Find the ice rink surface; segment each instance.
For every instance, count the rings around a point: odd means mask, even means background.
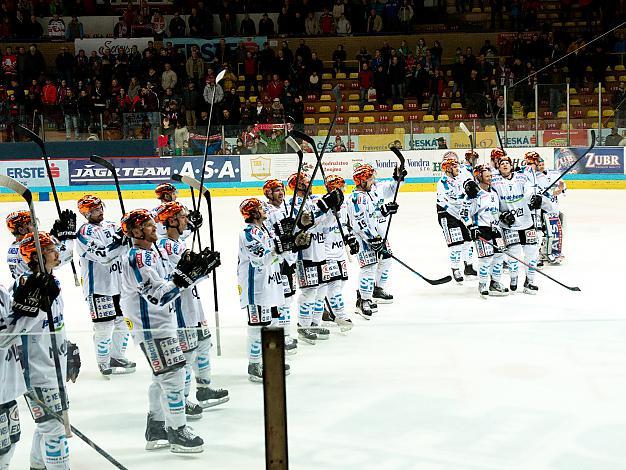
[[[564,251],[566,263],[544,270],[567,284],[580,286],[582,293],[570,292],[538,275],[539,294],[480,299],[476,281],[438,286],[428,285],[398,264],[394,264],[388,290],[396,296],[393,304],[379,306],[379,313],[369,322],[354,315],[355,328],[344,337],[333,330],[330,340],[312,346],[301,344],[297,355],[288,358],[292,372],[287,381],[289,456],[292,469],[326,469],[513,470],[614,470],[626,468],[626,315],[623,303],[626,219],[626,191],[569,190],[561,202],[566,218]],[[264,469],[263,386],[247,381],[245,316],[238,306],[236,275],[237,234],[243,225],[237,208],[242,197],[214,198],[216,245],[223,258],[218,273],[220,318],[222,326],[222,357],[213,356],[213,385],[230,390],[231,402],[204,412],[203,419],[190,424],[205,440],[205,453],[192,456],[173,455],[166,450],[146,452],[143,437],[147,408],[148,367],[138,348],[131,345],[128,356],[139,364],[136,374],[103,380],[96,369],[86,304],[67,266],[56,273],[62,281],[68,337],[80,346],[83,366],[78,382],[69,386],[71,422],[130,469]],[[435,217],[434,193],[399,193],[400,210],[389,233],[394,254],[426,276],[436,278],[449,274],[447,251]],[[76,437],[70,440],[73,470],[112,468],[96,453]],[[33,422],[21,400],[22,436],[11,468],[27,469]],[[53,203],[36,203],[42,228],[49,229],[55,214]],[[208,281],[201,289],[207,315],[213,324],[212,286]],[[106,201],[106,218],[120,220],[117,201]],[[156,206],[156,200],[128,200],[126,209]],[[352,275],[346,292],[349,309],[354,305],[356,278]],[[2,216],[26,204],[0,203]],[[0,238],[2,247],[10,245],[9,233],[3,229]],[[4,286],[10,282],[7,268],[0,270]],[[66,201],[62,206],[75,209],[74,203]],[[205,241],[208,237],[206,225],[202,229]]]

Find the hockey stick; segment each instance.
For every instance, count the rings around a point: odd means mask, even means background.
[[[392,254],[391,257],[392,258],[406,268],[428,283],[432,285],[438,285],[447,283],[451,281],[453,277],[449,276],[449,275],[439,279],[430,279],[424,276],[415,270]]]
[[[17,124],[14,128],[15,132],[25,137],[36,144],[40,148],[45,164],[50,185],[59,218],[61,217],[61,209],[53,177],[51,171],[48,155],[45,148],[45,144],[39,136],[31,130],[21,124]],[[76,287],[80,286],[75,265],[73,259],[70,262],[73,274]]]
[[[211,251],[215,251],[213,223],[212,220],[212,211],[211,196],[209,190],[202,185],[201,182],[194,178],[178,174],[172,175],[172,180],[183,183],[198,191],[199,195],[204,195],[205,199],[207,200],[208,216],[210,240],[210,247]],[[221,340],[220,331],[219,308],[216,272],[215,268],[212,273],[214,304],[214,310],[216,330],[216,345],[217,355],[221,357]],[[200,201],[200,196],[198,198],[198,208]]]
[[[118,178],[117,172],[115,166],[111,163],[103,158],[97,155],[93,155],[92,155],[89,160],[104,167],[112,173],[114,180],[123,217],[126,213],[124,205],[123,198],[120,185]]]
[[[70,425],[72,431],[82,440],[108,461],[115,467],[121,470],[127,470],[127,468],[120,463],[112,456],[93,441],[73,425]],[[50,408],[29,391],[24,395],[28,395],[29,399],[35,402],[43,409],[45,413],[53,417],[63,423],[63,418],[56,412]]]
[[[298,156],[298,167],[296,175],[296,179],[295,184],[296,188],[298,187],[299,183],[300,174],[302,169],[303,163],[303,153],[301,148],[294,139],[290,135],[286,139],[287,144],[295,150]],[[291,203],[288,217],[291,218],[293,217],[293,210],[294,212],[296,198],[294,197]]]
[[[472,133],[471,133],[463,121],[459,125],[459,126],[461,130],[468,138],[470,142],[470,146],[472,157],[471,163],[472,171],[472,175],[473,173],[475,163],[474,154],[474,141]]]
[[[519,262],[530,269],[535,269],[536,272],[546,277],[552,281],[571,291],[578,292],[582,290],[576,286],[572,287],[565,284],[561,282],[542,271],[536,268],[537,267],[533,268],[528,264],[517,257],[509,253],[508,250],[503,250],[503,253],[510,257]],[[487,240],[482,237],[478,237],[485,243],[490,245],[494,248],[499,250],[499,248],[494,244]]]
[[[571,165],[563,172],[562,172],[560,176],[546,188],[543,192],[544,195],[548,195],[549,190],[554,186],[571,170],[590,152],[593,150],[596,144],[596,135],[595,130],[591,129],[591,134],[592,142],[590,147]]]
[[[40,270],[46,273],[42,250],[40,245],[36,214],[31,191],[19,182],[5,175],[0,175],[0,186],[4,187],[20,195],[28,205],[30,210],[35,246]],[[45,311],[49,329],[52,352],[52,357],[55,367],[55,371],[61,402],[63,404],[67,403],[67,396],[65,386],[63,380],[59,356],[59,351],[57,342],[55,324],[50,303],[46,302],[42,309]],[[68,412],[64,409],[63,414],[64,424],[68,438],[72,436]]]
[[[391,145],[390,150],[396,155],[400,162],[398,175],[400,175],[403,173],[405,166],[405,158],[397,147]],[[382,246],[385,247],[389,232],[393,214],[389,214],[389,219],[386,230],[383,240]],[[399,190],[400,185],[400,181],[397,181],[396,187],[394,192],[393,203],[396,203],[397,197]]]

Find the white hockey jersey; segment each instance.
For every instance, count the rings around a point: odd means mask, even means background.
[[[463,188],[464,183],[470,180],[474,180],[473,172],[473,168],[471,164],[467,163],[463,163],[459,165],[459,174],[457,177],[460,181],[460,186]]]
[[[497,194],[491,187],[486,190],[481,189],[476,198],[470,200],[469,213],[471,223],[476,226],[483,227],[488,227],[496,230],[499,226],[500,202]]]
[[[11,308],[12,298],[3,286],[0,286],[0,385],[0,405],[17,399],[26,392],[26,387],[23,373],[18,354],[18,346],[20,346],[22,340],[20,335],[27,332],[36,324],[41,320],[36,317],[24,317],[16,318],[12,316]]]
[[[307,260],[315,263],[322,262],[326,259],[325,246],[326,225],[334,218],[332,211],[322,212],[317,205],[317,201],[321,198],[316,195],[310,195],[307,199],[304,205],[304,210],[313,213],[313,226],[306,230],[311,236],[311,243],[309,247],[296,253],[299,260]],[[295,204],[294,215],[295,219],[302,205],[302,197],[297,196]]]
[[[349,201],[347,204],[347,211],[349,222],[353,230],[355,235],[365,242],[377,236],[384,238],[387,226],[388,218],[382,214],[381,209],[386,199],[390,198],[394,195],[397,182],[392,181],[377,181],[369,192],[363,191],[355,188],[349,197]]]
[[[77,232],[77,252],[80,258],[81,282],[85,298],[93,294],[106,295],[111,296],[120,294],[121,255],[126,252],[126,247],[121,244],[121,240],[115,235],[118,227],[114,222],[104,220],[101,224],[84,223]]]
[[[181,294],[181,290],[170,280],[172,269],[170,262],[153,249],[147,250],[134,246],[124,256],[122,263],[122,275],[121,306],[124,313],[131,321],[132,325],[131,332],[136,343],[155,338],[176,337],[177,323],[173,303]]]
[[[264,225],[273,237],[275,236],[274,231],[274,226],[276,223],[289,216],[290,206],[287,206],[285,200],[282,205],[278,207],[264,201],[263,206],[267,219]],[[292,252],[286,252],[280,254],[281,259],[284,260],[291,265],[295,263],[297,258],[297,254]],[[295,219],[296,215],[295,208],[293,216]]]
[[[160,206],[156,206],[158,207],[153,208],[150,212],[152,216],[155,221],[157,232],[157,238],[167,238],[167,230],[164,224],[156,222],[156,218],[158,210]],[[180,237],[181,240],[184,240],[194,233],[190,230],[185,230]]]
[[[325,225],[325,250],[327,259],[340,261],[346,259],[346,253],[344,247],[344,241],[341,235],[340,228],[334,215],[333,215],[329,223]],[[339,211],[337,211],[338,217],[345,234],[349,233],[347,224],[348,220],[347,211],[347,203],[345,199]]]
[[[451,216],[457,219],[462,220],[467,223],[469,219],[468,216],[468,208],[469,202],[462,185],[463,181],[461,177],[461,173],[456,177],[449,177],[445,173],[437,183],[437,205],[447,212]]]
[[[240,297],[240,307],[244,308],[249,305],[255,305],[267,307],[281,306],[285,303],[282,277],[280,271],[280,256],[275,253],[273,241],[270,234],[267,230],[256,225],[248,223],[239,236],[238,275],[238,289]]]
[[[20,254],[19,249],[20,241],[15,241],[9,246],[7,257],[7,262],[13,279],[17,279],[22,275],[30,272],[30,269]],[[69,263],[73,258],[74,240],[68,239],[56,244],[60,257],[60,266]]]
[[[533,225],[532,212],[529,207],[530,198],[533,194],[533,188],[531,183],[526,174],[519,172],[512,172],[508,178],[502,177],[494,178],[491,185],[498,195],[500,202],[500,212],[511,211],[515,217],[515,222],[511,227],[503,226],[514,230],[523,230],[531,228]]]
[[[563,194],[566,189],[565,181],[561,179],[558,183],[549,190],[548,195],[543,194],[544,190],[547,188],[556,180],[561,176],[561,172],[554,170],[550,170],[543,172],[537,172],[536,176],[538,189],[537,193],[542,195],[542,210],[549,213],[559,213],[558,199],[558,195],[554,195],[560,187],[563,190],[558,194]]]

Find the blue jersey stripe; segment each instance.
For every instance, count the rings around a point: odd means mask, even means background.
[[[88,263],[88,289],[89,295],[93,295],[94,291],[94,278],[93,265],[93,261],[87,259]]]
[[[186,326],[183,314],[182,313],[182,300],[180,297],[175,300],[175,308],[177,319],[178,327],[184,328]]]
[[[144,338],[146,340],[152,339],[152,331],[145,331],[150,329],[150,321],[148,311],[148,305],[146,301],[143,297],[139,297],[139,301],[140,313],[142,323]]]
[[[23,371],[26,387],[31,390],[30,372],[29,363],[28,335],[21,335],[22,345],[22,361]]]
[[[255,305],[254,292],[254,268],[250,262],[248,269],[248,304],[251,305]]]

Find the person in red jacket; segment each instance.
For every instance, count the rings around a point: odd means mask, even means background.
[[[274,73],[272,79],[268,85],[266,90],[269,98],[272,102],[276,98],[282,98],[284,90],[284,84],[279,78],[278,74]]]
[[[259,89],[256,77],[258,73],[258,61],[254,56],[251,51],[247,51],[244,63],[245,91],[245,96],[246,100],[250,96],[249,91],[253,86],[255,90],[255,96],[259,96]]]
[[[366,62],[362,64],[361,72],[360,70],[359,75],[360,103],[361,107],[365,104],[367,96],[368,91],[373,85],[373,74]]]

